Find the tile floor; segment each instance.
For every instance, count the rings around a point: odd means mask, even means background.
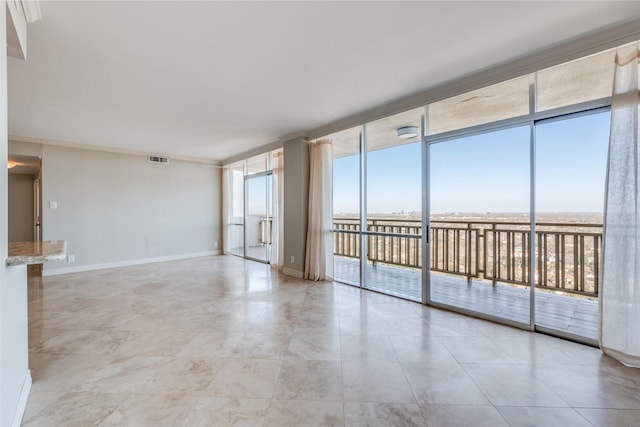
[[[30,357],[33,385],[24,420],[24,426],[283,426],[640,426],[640,371],[622,366],[596,349],[464,316],[340,284],[308,282],[276,274],[265,265],[230,256],[218,256],[35,279],[29,283]]]

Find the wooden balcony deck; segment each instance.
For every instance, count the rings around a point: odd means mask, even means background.
[[[529,287],[513,286],[499,283],[493,287],[490,281],[474,280],[469,283],[465,278],[437,273],[431,273],[431,299],[437,302],[455,306],[523,323],[529,323]],[[598,301],[591,299],[541,290],[536,292],[536,320],[538,325],[595,340],[598,340]],[[367,264],[367,288],[393,295],[417,301],[421,300],[421,272],[415,269],[392,266],[378,263],[377,265]],[[359,264],[357,260],[344,257],[334,256],[334,276],[337,281],[358,285],[359,281]]]

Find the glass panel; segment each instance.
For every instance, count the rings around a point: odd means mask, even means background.
[[[602,228],[605,178],[609,132],[610,112],[601,112],[596,114],[575,116],[562,120],[537,124],[536,130],[536,324],[557,330],[597,340],[598,336],[598,279],[602,237]]]
[[[333,145],[334,160],[333,165],[333,198],[334,230],[345,230],[334,232],[334,280],[360,286],[360,237],[359,232],[360,212],[360,139],[361,127],[357,127],[328,136]]]
[[[254,259],[265,262],[269,262],[271,220],[270,209],[271,204],[269,200],[270,175],[258,175],[260,176],[250,177],[246,179],[247,203],[245,217],[245,256]]]
[[[430,297],[432,301],[526,324],[530,323],[529,254],[530,210],[530,126],[522,126],[430,145],[430,198],[431,202],[430,283]]]
[[[612,91],[615,49],[566,63],[537,72],[537,110],[542,111],[612,96]]]
[[[232,199],[231,201],[232,209],[229,234],[230,240],[230,252],[235,255],[244,256],[244,162],[239,162],[230,166],[231,170],[232,192]]]
[[[420,125],[423,109],[417,109],[376,121],[366,125],[367,198],[367,245],[364,287],[378,291],[418,301],[422,300],[422,276],[421,272],[422,242],[422,218],[421,213],[422,193],[421,150]]]
[[[529,86],[533,81],[532,75],[528,75],[514,79],[430,104],[428,109],[429,115],[429,134],[431,135],[488,123],[529,114]]]
[[[269,153],[265,153],[250,158],[246,160],[247,170],[246,175],[250,175],[267,171],[268,169],[268,163]]]

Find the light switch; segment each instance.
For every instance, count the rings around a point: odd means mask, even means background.
[[[49,203],[50,209],[57,209],[58,205],[57,206],[57,201],[50,201],[50,205]]]

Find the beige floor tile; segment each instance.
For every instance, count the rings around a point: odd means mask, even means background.
[[[208,388],[202,392],[202,394],[227,397],[262,398],[268,399],[273,397],[277,380],[282,364],[282,360],[250,359],[227,359],[220,371]]]
[[[340,362],[328,361],[317,361],[287,360],[283,362],[276,386],[274,398],[285,400],[318,400],[343,401],[342,375],[342,371]]]
[[[340,337],[336,335],[318,335],[296,334],[291,339],[286,357],[304,360],[332,360],[336,361],[341,359],[340,346]]]
[[[520,330],[520,334],[514,335],[489,337],[493,343],[499,347],[510,357],[518,361],[519,364],[536,365],[575,365],[576,361],[568,356],[554,345],[555,338],[548,337],[537,333],[523,333]]]
[[[216,357],[219,358],[230,357],[233,351],[241,341],[244,335],[239,333],[234,334],[209,332],[207,333],[200,333],[193,335],[189,341],[185,344],[178,346],[178,356]]]
[[[358,361],[342,361],[342,367],[344,394],[344,400],[362,402],[415,403],[415,398],[398,362],[378,361]]]
[[[428,427],[509,427],[507,423],[495,407],[483,405],[430,405],[426,404],[420,406]]]
[[[304,307],[302,313],[299,318],[298,318],[294,332],[298,334],[329,335],[339,335],[340,332],[339,321],[337,314],[322,313],[318,314],[311,312],[305,312]]]
[[[391,335],[416,336],[428,336],[435,335],[431,329],[428,321],[417,315],[409,316],[405,315],[403,316],[396,314],[380,314],[380,318],[386,334]]]
[[[53,426],[78,427],[97,425],[119,407],[125,400],[128,396],[121,394],[89,393],[66,393],[61,396],[52,403],[36,413],[30,413],[28,417],[23,420],[23,426],[38,426],[49,427]]]
[[[501,348],[494,343],[492,339],[484,337],[441,337],[441,341],[444,345],[458,362],[464,364],[488,363],[490,364],[513,363],[518,363],[518,360],[508,354]]]
[[[340,335],[383,335],[387,333],[381,320],[379,315],[376,313],[371,314],[366,312],[360,315],[354,310],[345,315],[340,315],[339,320]]]
[[[23,418],[23,422],[26,422],[36,417],[48,406],[52,404],[62,396],[66,392],[47,391],[39,390],[32,386],[32,390],[29,397]]]
[[[269,405],[270,400],[252,399],[222,398],[196,396],[174,395],[152,395],[139,394],[128,396],[127,400],[106,418],[99,426],[103,427],[112,426],[164,426],[168,427],[181,426],[250,426],[260,425]]]
[[[478,387],[462,367],[456,364],[435,364],[413,363],[403,363],[404,371],[415,394],[417,401],[420,405],[445,404],[472,405],[486,405],[491,404],[486,396]]]
[[[425,426],[426,423],[417,404],[382,403],[345,402],[344,406],[346,427],[363,427],[367,426],[386,427],[412,427]]]
[[[534,426],[557,427],[590,427],[591,425],[585,418],[572,408],[555,408],[533,407],[497,407],[497,409],[507,421],[511,427],[525,427]]]
[[[473,321],[474,319],[463,317],[465,316],[454,314],[456,315],[438,315],[434,317],[430,317],[428,323],[430,329],[434,335],[441,337],[487,337],[481,330],[474,326]]]
[[[71,330],[59,330],[56,335],[44,340],[30,348],[30,352],[39,353],[64,354],[89,355],[105,355],[114,353],[129,339],[129,333],[121,331],[101,331],[93,330],[73,329]]]
[[[389,338],[385,335],[376,336],[374,335],[360,335],[350,336],[342,335],[340,338],[341,356],[342,360],[346,360],[351,361],[355,360],[370,361],[391,361],[396,362],[398,359]]]
[[[621,366],[608,366],[533,366],[532,370],[537,378],[570,405],[576,407],[611,409],[640,409],[640,370]]]
[[[237,358],[272,359],[284,359],[293,336],[293,333],[284,333],[280,332],[272,333],[250,331],[245,334],[232,352],[232,357]]]
[[[270,400],[266,399],[225,398],[203,397],[198,397],[195,401],[191,412],[186,416],[182,425],[186,427],[208,427],[212,426],[221,427],[253,427],[262,425],[271,402]]]
[[[194,401],[196,397],[191,396],[167,394],[134,394],[132,395],[126,395],[126,400],[114,411],[99,424],[101,426],[171,426],[181,425],[183,421],[189,413],[193,411]]]
[[[263,426],[268,427],[299,426],[316,427],[333,427],[344,426],[344,412],[342,402],[326,402],[295,400],[273,400],[267,412]]]
[[[127,357],[140,356],[175,356],[192,340],[196,337],[196,333],[190,333],[162,330],[153,330],[147,331],[136,330],[128,332],[128,339],[114,352],[119,356]]]
[[[57,391],[68,392],[81,390],[90,379],[105,366],[107,366],[113,359],[108,356],[66,355],[42,354],[30,354],[29,365],[31,372],[34,385],[34,390],[43,391]]]
[[[592,424],[597,427],[637,427],[640,423],[640,410],[608,409],[575,408],[579,413]]]
[[[440,341],[439,337],[429,336],[397,336],[391,335],[389,338],[392,344],[398,359],[402,362],[437,363],[452,363],[456,365],[457,361]]]
[[[223,365],[225,360],[210,358],[178,358],[154,356],[134,356],[115,360],[97,372],[82,386],[82,390],[115,393],[152,393],[165,394],[172,393],[193,394],[200,393],[211,385],[214,378]]]
[[[531,406],[564,407],[569,406],[563,400],[536,378],[526,365],[499,365],[479,364],[477,365],[463,365],[464,369],[495,406]]]

